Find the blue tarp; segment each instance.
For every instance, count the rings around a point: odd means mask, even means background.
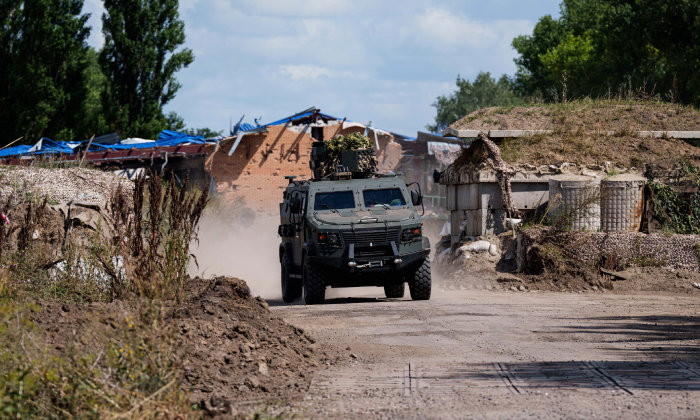
[[[240,132],[249,132],[259,130],[266,127],[273,126],[282,125],[288,122],[292,122],[310,116],[316,112],[321,118],[332,120],[339,120],[341,119],[327,114],[322,113],[317,109],[313,107],[294,115],[286,117],[282,119],[261,125],[254,125],[247,123],[241,123],[238,127]]]
[[[188,144],[206,144],[207,140],[201,136],[194,136],[170,130],[164,130],[159,135],[157,140],[131,144],[123,144],[121,143],[105,145],[97,143],[92,143],[89,150],[94,151],[117,150],[126,150],[134,148],[140,149],[147,148],[173,146]],[[74,142],[66,142],[56,141],[46,138],[42,138],[38,148],[30,153],[30,150],[35,146],[23,145],[8,148],[0,151],[0,158],[15,156],[26,155],[63,154],[72,154],[76,146],[87,145],[88,141]]]
[[[31,149],[32,146],[28,145],[21,145],[17,146],[11,147],[1,150],[0,151],[0,158],[5,157],[19,155],[23,154],[27,152]]]
[[[163,130],[159,135],[158,140],[148,142],[128,144],[117,144],[105,145],[93,143],[90,148],[91,151],[108,150],[126,150],[134,148],[140,149],[145,148],[161,147],[182,145],[183,144],[206,144],[207,140],[201,136],[194,136],[170,130]]]

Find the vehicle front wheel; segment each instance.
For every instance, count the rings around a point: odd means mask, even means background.
[[[426,257],[420,268],[415,273],[412,280],[409,283],[409,289],[412,300],[429,300],[431,295],[431,270],[429,258]]]
[[[405,283],[401,283],[399,284],[384,285],[384,289],[386,298],[402,298],[405,293]]]
[[[293,278],[289,277],[290,269],[289,259],[286,253],[283,253],[281,263],[281,279],[282,297],[284,302],[289,303],[294,301],[301,297],[302,291],[302,283],[301,279]]]
[[[311,263],[310,259],[305,257],[303,263],[303,286],[304,300],[307,305],[324,303],[325,299],[325,285],[323,276],[319,269]]]

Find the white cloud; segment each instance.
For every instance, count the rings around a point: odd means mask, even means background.
[[[88,40],[88,44],[99,50],[104,44],[104,36],[101,31],[102,27],[102,23],[101,19],[105,9],[104,9],[102,0],[86,0],[83,6],[82,14],[88,13],[91,15],[88,21],[88,25],[91,26],[91,31]]]
[[[271,16],[298,17],[313,17],[352,13],[360,6],[357,1],[349,0],[285,0],[281,1],[277,0],[245,0],[237,3],[240,8],[256,14]]]
[[[289,78],[293,81],[308,80],[314,80],[323,77],[329,78],[333,76],[333,73],[330,69],[323,67],[311,65],[284,65],[280,67],[281,73]]]
[[[556,14],[560,0],[502,0],[491,2],[480,0],[396,0],[380,2],[365,0],[180,0],[180,11],[187,33],[185,46],[194,50],[196,62],[176,75],[183,87],[166,109],[177,111],[190,126],[227,130],[230,118],[262,116],[264,121],[270,121],[314,105],[331,114],[360,121],[372,120],[377,127],[412,135],[434,119],[435,111],[431,105],[437,96],[451,93],[457,74],[471,79],[480,71],[489,71],[495,76],[515,71],[511,41],[517,35],[531,32],[536,20],[546,13]],[[101,6],[101,0],[86,0],[86,8]]]
[[[492,44],[498,39],[498,35],[488,25],[471,20],[467,17],[444,9],[428,9],[416,17],[416,26],[417,30],[416,35],[427,42],[450,47],[470,47],[485,48]]]
[[[179,5],[180,3],[180,11],[185,11],[194,10],[200,2],[200,0],[180,0]]]

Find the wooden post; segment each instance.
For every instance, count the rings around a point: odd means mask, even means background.
[[[23,139],[23,137],[20,137],[4,146],[0,148],[0,150],[2,150]]]
[[[95,136],[94,133],[93,135],[89,141],[85,151],[84,152],[79,163],[79,168],[82,167],[83,162],[91,144]]]

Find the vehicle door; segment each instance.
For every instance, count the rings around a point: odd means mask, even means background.
[[[308,191],[296,190],[292,192],[292,201],[300,204],[291,209],[290,220],[295,230],[294,235],[291,239],[293,252],[293,263],[298,266],[302,264],[302,252],[306,234],[305,218],[306,212]]]

